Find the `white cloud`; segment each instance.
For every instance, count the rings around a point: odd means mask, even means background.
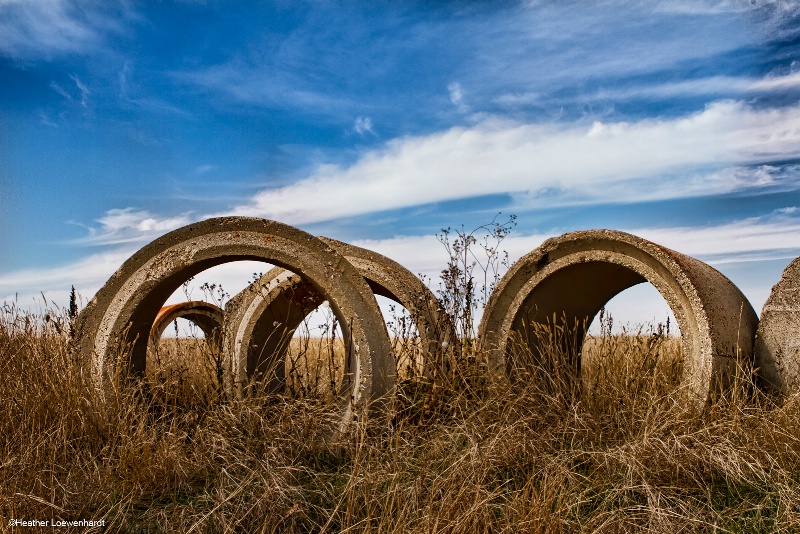
[[[781,259],[789,260],[800,254],[800,220],[797,207],[787,207],[768,215],[707,227],[661,227],[631,228],[623,230],[718,266],[754,260]],[[87,302],[91,297],[139,246],[126,245],[116,250],[89,255],[78,261],[55,268],[23,270],[0,275],[0,302],[17,300],[22,308],[35,309],[42,294],[60,306],[66,305],[70,288],[73,284]],[[440,271],[446,266],[448,257],[443,245],[433,236],[401,236],[389,239],[352,241],[356,245],[379,252],[397,261],[415,274],[427,277],[432,291],[438,289]],[[246,261],[222,265],[201,273],[189,285],[191,299],[208,300],[200,289],[204,282],[221,285],[231,296],[243,289],[256,273],[266,272],[271,265],[259,262]],[[623,303],[615,313],[622,322],[656,318],[660,320],[666,316],[666,306],[657,295],[642,289],[620,298]],[[515,261],[538,246],[546,239],[561,233],[555,232],[508,236],[499,248],[508,252],[510,261]],[[771,288],[778,280],[744,280],[740,287],[758,312]],[[138,226],[136,216],[124,222],[125,214],[110,217],[118,227]],[[167,302],[186,300],[180,287]]]
[[[782,90],[800,87],[800,71],[784,75],[770,76],[757,80],[753,80],[750,84],[749,89],[753,91],[769,91]],[[796,62],[792,62],[792,67],[795,67]]]
[[[754,260],[794,258],[800,254],[800,219],[797,207],[787,207],[764,216],[745,219],[718,225],[693,227],[685,226],[629,228],[621,230],[715,265]],[[400,263],[416,274],[423,274],[435,280],[448,259],[444,246],[433,236],[400,236],[388,239],[353,241],[355,245],[380,252]],[[508,252],[511,262],[515,261],[538,246],[548,238],[558,234],[553,232],[522,235],[512,234],[503,241],[500,248]]]
[[[145,210],[137,210],[131,207],[122,209],[114,209],[107,211],[105,215],[97,220],[99,227],[89,227],[89,236],[74,241],[77,243],[97,245],[108,245],[128,243],[141,243],[159,236],[167,232],[190,223],[193,219],[188,213],[169,218],[157,218]]]
[[[131,247],[89,255],[82,259],[59,267],[32,269],[0,274],[0,300],[7,302],[18,300],[20,306],[25,309],[35,309],[34,304],[38,303],[42,293],[50,301],[62,307],[67,305],[70,288],[74,286],[87,302],[93,295],[136,249]]]
[[[758,110],[736,101],[718,101],[707,106],[703,111],[670,120],[647,119],[636,122],[523,124],[489,118],[469,128],[457,127],[430,135],[395,139],[376,150],[368,151],[352,166],[321,165],[307,178],[285,187],[258,192],[251,201],[230,210],[231,214],[257,216],[299,224],[442,201],[501,193],[515,193],[531,206],[552,206],[591,202],[650,200],[730,192],[732,183],[726,179],[704,180],[707,174],[726,168],[800,156],[800,106]]]
[[[800,255],[800,218],[793,216],[795,208],[786,208],[768,216],[751,218],[717,226],[703,227],[642,228],[630,230],[635,234],[667,247],[704,260],[714,265],[743,261],[786,258],[793,258]]]
[[[42,304],[41,299],[42,294],[50,302],[61,308],[68,304],[70,290],[73,285],[85,305],[122,264],[137,251],[137,247],[125,247],[112,251],[89,255],[75,262],[52,268],[32,269],[8,273],[0,274],[0,302],[17,302],[20,308],[28,310],[36,310]],[[271,266],[262,262],[242,261],[218,266],[198,274],[186,287],[191,300],[211,300],[210,296],[201,289],[204,283],[215,284],[230,295],[234,295],[245,288],[253,278],[253,273],[267,272]],[[166,303],[184,302],[186,298],[183,287],[179,287]]]
[[[783,260],[787,263],[800,254],[800,217],[797,217],[798,207],[787,207],[771,214],[708,227],[663,227],[629,228],[623,230],[685,254],[698,258],[724,271],[727,265],[753,261]],[[356,245],[382,253],[400,263],[416,274],[422,274],[428,279],[432,290],[438,289],[439,275],[448,260],[444,247],[433,236],[403,237],[382,240],[355,240]],[[652,287],[637,287],[621,294],[610,303],[611,314],[622,324],[665,319],[670,313],[667,304]],[[499,248],[507,252],[512,263],[538,246],[548,238],[558,234],[510,235]],[[756,277],[737,280],[740,288],[758,313],[761,309],[772,287],[779,280]]]

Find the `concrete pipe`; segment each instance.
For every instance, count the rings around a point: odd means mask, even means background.
[[[228,302],[224,326],[225,350],[232,355],[232,368],[235,383],[242,384],[254,376],[269,373],[268,388],[274,391],[281,389],[285,377],[283,364],[291,336],[307,315],[326,299],[299,276],[280,269],[273,269]],[[433,293],[415,276],[400,264],[378,253],[321,236],[320,239],[343,255],[362,275],[373,292],[397,302],[407,309],[419,333],[424,353],[428,358],[424,366],[424,372],[429,375],[446,365],[448,355],[452,355],[458,345],[453,325]]]
[[[223,350],[230,364],[228,368],[231,376],[225,379],[234,386],[234,391],[238,396],[250,378],[268,376],[266,390],[274,393],[281,391],[285,382],[284,361],[293,333],[307,315],[324,302],[325,298],[317,292],[313,285],[298,275],[276,266],[226,303],[223,330]]]
[[[158,313],[150,332],[150,343],[157,343],[168,325],[180,318],[191,321],[200,328],[211,347],[217,350],[221,350],[221,334],[224,314],[222,310],[216,305],[202,301],[189,301],[162,307]]]
[[[77,318],[73,348],[88,358],[92,377],[103,392],[111,385],[117,372],[143,374],[150,330],[163,303],[185,280],[213,266],[237,260],[252,260],[268,262],[298,273],[328,300],[342,328],[350,353],[345,370],[349,385],[343,392],[343,421],[351,419],[353,407],[360,409],[373,401],[379,401],[370,405],[379,408],[393,390],[396,372],[390,341],[379,309],[371,290],[356,269],[331,247],[310,234],[278,222],[246,217],[224,217],[210,219],[175,230],[152,242],[128,259],[100,290]],[[127,356],[126,369],[114,368],[122,348]]]
[[[515,263],[502,279],[489,300],[479,330],[482,345],[489,352],[490,366],[500,373],[514,368],[510,351],[512,337],[526,339],[529,344],[538,343],[531,330],[535,324],[544,325],[565,321],[570,328],[579,325],[575,343],[570,348],[578,362],[583,340],[590,321],[611,298],[633,285],[648,282],[655,286],[671,308],[681,329],[686,357],[683,370],[683,380],[691,396],[700,402],[708,401],[714,393],[729,386],[738,366],[751,366],[753,344],[758,318],[746,298],[729,279],[705,263],[630,234],[607,230],[590,230],[570,233],[550,239]]]
[[[755,344],[755,364],[758,370],[759,383],[765,390],[784,395],[796,390],[800,384],[800,257],[791,262],[782,274],[781,280],[773,287],[770,295],[763,307]]]

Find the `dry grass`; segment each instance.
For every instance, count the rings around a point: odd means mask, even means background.
[[[525,362],[527,376],[511,388],[485,380],[479,355],[469,355],[459,364],[460,380],[430,383],[411,375],[401,380],[399,410],[390,427],[359,428],[333,442],[330,438],[332,405],[314,388],[282,397],[252,395],[238,402],[219,397],[209,367],[196,362],[211,358],[203,343],[176,342],[170,364],[151,371],[148,387],[132,387],[101,404],[87,379],[68,355],[63,317],[28,316],[6,306],[0,324],[0,401],[6,412],[0,423],[0,516],[4,530],[9,519],[105,519],[110,531],[143,532],[660,532],[800,532],[800,396],[795,395],[778,407],[760,396],[735,395],[702,412],[679,401],[680,346],[671,338],[652,334],[607,336],[588,341],[581,380],[571,375],[572,363],[555,352],[545,365],[541,359]],[[312,380],[315,361],[310,349],[305,379]],[[327,348],[311,347],[325,357]]]

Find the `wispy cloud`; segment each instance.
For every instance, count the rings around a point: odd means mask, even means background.
[[[800,71],[782,75],[772,75],[761,78],[722,76],[714,76],[676,82],[658,83],[640,83],[616,88],[600,89],[594,92],[566,98],[558,101],[562,103],[578,101],[617,101],[635,99],[670,99],[680,97],[713,96],[724,95],[730,97],[750,94],[769,93],[800,88]],[[541,103],[541,97],[536,93],[506,93],[494,99],[496,103],[513,106],[537,104]]]
[[[213,164],[201,164],[195,168],[192,172],[199,175],[206,174],[215,170],[219,167]]]
[[[130,243],[143,243],[167,232],[190,223],[193,219],[189,213],[167,218],[158,218],[146,210],[138,210],[133,208],[111,209],[102,217],[97,219],[98,227],[88,227],[88,236],[72,242],[79,244],[104,245],[116,245]]]
[[[91,93],[87,86],[79,79],[77,75],[72,74],[70,77],[72,79],[80,93],[80,103],[85,109],[87,106],[88,98]]]
[[[511,93],[506,93],[494,98],[494,102],[504,105],[516,106],[537,104],[542,101],[542,95],[538,92],[515,92]]]
[[[72,0],[0,0],[0,55],[22,60],[48,59],[66,54],[81,53],[96,50],[102,42],[105,34],[109,32],[122,32],[122,19],[108,12],[109,8],[120,7],[114,4],[97,2],[76,2]]]
[[[157,115],[172,115],[188,119],[194,118],[192,114],[168,99],[175,99],[174,95],[159,91],[159,97],[151,96],[155,92],[150,90],[146,83],[140,83],[137,79],[137,73],[134,68],[133,61],[126,61],[117,74],[118,94],[121,101],[135,106],[143,111]]]
[[[41,124],[42,124],[49,127],[57,128],[58,124],[51,120],[48,114],[40,110],[39,115]]]
[[[48,85],[52,90],[64,98],[66,101],[71,102],[73,99],[72,95],[69,93],[57,83],[53,81]]]
[[[715,58],[763,43],[754,23],[735,9],[718,8],[710,2],[691,16],[682,9],[669,10],[669,3],[627,1],[584,3],[535,2],[482,12],[481,17],[443,15],[447,10],[417,23],[404,16],[404,9],[391,9],[378,19],[367,18],[362,11],[341,6],[333,10],[320,6],[287,32],[264,31],[256,43],[213,64],[172,71],[171,78],[197,92],[212,94],[216,106],[227,102],[327,116],[348,126],[354,115],[369,113],[373,119],[388,117],[405,107],[424,124],[440,121],[443,96],[461,113],[497,108],[496,104],[544,103],[548,106],[563,97],[600,88],[627,79],[638,86],[646,78],[672,78],[690,65],[701,63],[706,76],[730,72],[712,67]],[[723,75],[718,80],[710,79],[705,84],[665,86],[653,92],[675,93],[698,91],[720,96],[739,96],[728,91],[718,92],[725,80]],[[368,46],[341,46],[364,39],[364,27],[382,38]],[[412,84],[408,69],[416,69],[425,83]],[[430,57],[431,61],[419,62],[418,57]],[[373,90],[381,82],[380,92]]]
[[[204,67],[190,71],[172,72],[171,75],[176,81],[200,87],[239,102],[269,108],[299,108],[309,112],[324,112],[328,114],[355,107],[349,99],[320,90],[297,73],[287,69],[278,69],[270,65],[250,64],[237,59],[233,59],[225,63]]]
[[[674,80],[676,73],[685,73],[688,65],[703,65],[703,69],[693,74],[708,77],[730,73],[719,59],[760,46],[774,37],[775,32],[759,31],[765,26],[773,27],[769,20],[787,18],[771,14],[781,9],[759,3],[754,9],[746,0],[739,3],[748,14],[742,13],[734,6],[718,6],[723,2],[685,2],[683,8],[676,2],[639,1],[574,3],[530,1],[523,9],[501,11],[494,20],[471,20],[469,27],[459,29],[471,36],[465,45],[476,51],[472,61],[463,63],[454,75],[462,85],[470,88],[472,108],[477,109],[481,101],[502,103],[558,105],[561,98],[572,98],[576,93],[585,94],[587,102],[598,87],[617,86],[621,80],[637,87],[647,80]],[[686,13],[692,5],[697,9],[692,13]],[[690,90],[684,86],[672,90]],[[723,96],[735,96],[724,91]]]
[[[464,95],[461,84],[458,82],[451,82],[448,86],[448,90],[451,103],[459,110],[457,111],[464,113],[469,111],[469,107],[464,103]]]
[[[723,13],[742,13],[750,11],[762,10],[763,8],[772,6],[778,9],[786,10],[798,7],[799,3],[795,0],[661,0],[659,1],[641,2],[651,6],[657,12],[696,15],[715,15]]]
[[[374,136],[376,135],[375,133],[372,119],[369,117],[364,117],[358,116],[354,124],[354,131],[359,134],[363,136],[368,133]]]
[[[509,209],[518,212],[547,207],[601,204],[605,203],[628,204],[682,198],[688,198],[740,193],[780,192],[798,189],[800,185],[800,166],[791,164],[779,166],[766,165],[736,166],[710,170],[697,169],[687,170],[678,168],[673,172],[666,171],[658,177],[646,176],[641,179],[606,179],[578,188],[553,187],[510,193],[513,203]]]
[[[310,176],[289,186],[259,192],[251,201],[231,210],[231,214],[258,216],[299,224],[455,199],[502,193],[513,193],[533,208],[537,203],[548,207],[590,202],[650,200],[730,192],[736,183],[725,179],[707,180],[708,175],[722,168],[756,164],[800,156],[800,106],[772,109],[755,109],[737,101],[721,101],[708,105],[703,111],[671,120],[646,119],[636,122],[523,124],[489,118],[470,128],[457,127],[430,135],[397,139],[376,150],[368,151],[352,166],[322,165]],[[741,180],[738,186],[751,188],[759,183]],[[762,168],[760,179],[770,174]]]
[[[88,98],[91,92],[85,84],[79,79],[77,75],[71,74],[70,77],[75,86],[73,90],[77,89],[77,100],[82,107],[86,108],[88,103]],[[68,104],[76,101],[76,96],[54,81],[50,82],[49,87],[55,92],[65,99]]]

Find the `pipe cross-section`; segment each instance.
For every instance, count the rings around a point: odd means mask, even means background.
[[[224,326],[224,350],[231,356],[231,368],[235,384],[243,384],[258,374],[268,374],[267,387],[273,391],[280,390],[285,379],[283,364],[292,334],[310,312],[326,299],[301,277],[279,268],[270,271],[230,300],[226,306]],[[345,257],[363,277],[373,292],[397,302],[407,309],[418,331],[423,353],[428,359],[424,364],[424,371],[429,375],[433,369],[441,369],[448,360],[446,356],[457,349],[457,339],[451,322],[433,293],[413,274],[400,264],[378,253],[325,237],[318,237]]]
[[[216,305],[202,301],[188,301],[162,307],[155,319],[150,332],[150,343],[157,342],[162,336],[168,325],[181,318],[191,321],[201,329],[207,342],[215,350],[221,349],[222,328],[224,312]]]
[[[716,392],[729,386],[738,366],[750,367],[753,342],[758,319],[747,299],[731,281],[712,267],[698,260],[624,232],[605,230],[590,230],[569,233],[548,240],[516,262],[502,279],[490,297],[479,330],[482,345],[489,353],[490,366],[501,374],[515,368],[511,359],[511,339],[521,338],[531,345],[537,344],[534,325],[551,325],[555,322],[577,329],[575,342],[569,348],[579,358],[582,343],[590,321],[611,298],[629,287],[644,282],[650,282],[665,299],[675,316],[682,334],[686,357],[683,368],[683,380],[691,396],[703,403]]]

